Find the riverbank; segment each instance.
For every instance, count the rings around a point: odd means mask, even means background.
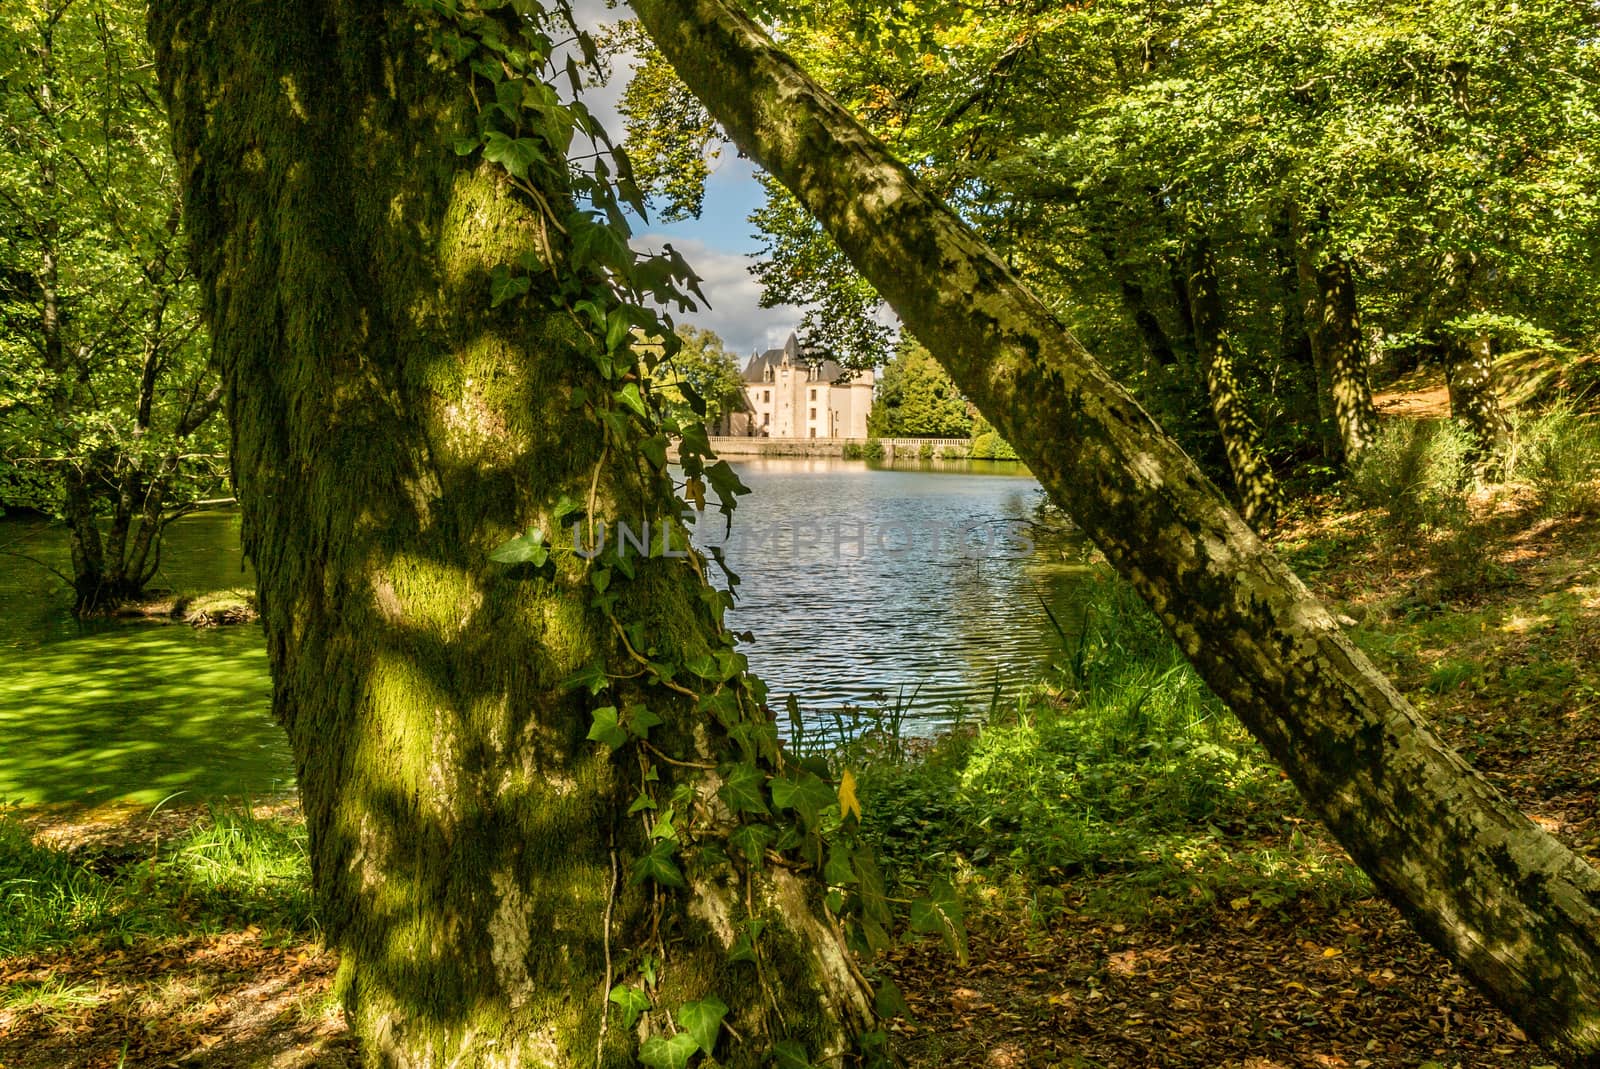
[[[708,440],[714,452],[720,457],[727,459],[754,457],[837,457],[849,459],[881,460],[888,463],[909,460],[963,460],[971,458],[973,442],[968,439],[902,438],[826,438],[792,439],[741,436],[737,437],[713,437]]]
[[[252,623],[260,618],[254,591],[237,589],[191,593],[164,592],[120,603],[102,616],[127,622],[154,623],[179,623],[198,628],[207,628]]]

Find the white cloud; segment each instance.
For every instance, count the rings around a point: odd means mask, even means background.
[[[635,238],[631,244],[638,251],[658,252],[669,242],[701,278],[701,286],[712,306],[693,313],[675,314],[674,318],[716,332],[741,359],[754,350],[780,346],[799,323],[799,311],[789,306],[766,309],[759,307],[760,284],[747,270],[754,259],[750,255],[713,248],[701,239],[679,235],[644,234]]]

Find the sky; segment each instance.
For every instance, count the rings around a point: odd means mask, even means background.
[[[690,314],[674,313],[674,320],[712,330],[742,359],[754,351],[781,346],[800,321],[800,311],[789,306],[765,310],[759,306],[760,286],[748,270],[759,245],[747,216],[762,204],[764,196],[751,161],[740,158],[732,145],[724,145],[712,165],[701,218],[667,224],[633,218],[633,247],[640,251],[657,251],[669,241],[701,278],[710,306]],[[586,88],[580,97],[614,139],[620,142],[624,125],[615,108],[629,74],[629,57],[614,57],[612,76],[607,84]],[[580,21],[590,28],[629,16],[626,7],[608,8],[603,0],[579,0],[574,6]]]

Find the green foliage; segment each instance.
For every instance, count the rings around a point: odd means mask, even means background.
[[[221,402],[179,229],[177,167],[171,157],[166,117],[158,101],[142,6],[110,0],[89,5],[49,0],[18,0],[0,27],[0,278],[0,492],[6,504],[31,506],[67,519],[80,552],[74,561],[80,604],[135,594],[154,573],[161,523],[173,503],[217,493],[223,483],[220,430],[204,431]]]
[[[703,419],[708,426],[715,426],[726,414],[747,409],[747,402],[741,370],[736,356],[713,331],[688,325],[681,325],[675,328],[679,344],[675,352],[653,371],[653,388],[662,392],[667,403],[688,406],[694,397],[704,402]]]
[[[973,427],[966,401],[928,351],[918,343],[906,341],[882,372],[875,402],[869,418],[870,433],[876,437],[935,437],[966,438]]]
[[[1464,495],[1467,486],[1474,443],[1467,431],[1451,421],[1436,422],[1393,420],[1384,425],[1349,480],[1348,487],[1356,502],[1383,510],[1387,529],[1401,541],[1425,532],[1448,532],[1461,529],[1468,519]]]
[[[1591,515],[1600,510],[1600,428],[1593,414],[1581,411],[1569,402],[1562,401],[1517,427],[1516,451],[1508,475],[1531,482],[1538,494],[1542,508],[1554,515]]]
[[[990,424],[980,415],[975,418],[972,430],[973,438],[969,453],[970,459],[1001,460],[1012,461],[1020,459],[1010,444],[1000,437]]]
[[[1397,420],[1384,425],[1348,481],[1348,489],[1357,502],[1382,510],[1381,533],[1396,554],[1426,567],[1415,584],[1413,597],[1423,604],[1434,604],[1503,583],[1508,575],[1489,555],[1490,541],[1473,521],[1467,498],[1471,485],[1471,466],[1477,444],[1468,430],[1455,421],[1432,422]]]
[[[760,7],[790,52],[993,246],[1203,465],[1220,472],[1223,461],[1196,356],[1180,247],[1203,236],[1217,252],[1221,299],[1245,397],[1275,461],[1321,464],[1319,392],[1297,263],[1351,262],[1362,324],[1398,361],[1436,354],[1462,332],[1488,332],[1500,344],[1582,348],[1600,334],[1600,184],[1587,147],[1600,141],[1600,69],[1589,8],[1562,0],[1488,6],[1471,0],[1359,0],[1330,6],[1256,0],[1156,7],[1128,0],[1034,8],[951,2],[866,7],[808,2]],[[769,181],[767,204],[752,217],[767,240],[757,272],[767,299],[821,310],[819,324],[871,324],[878,300],[786,192]],[[1476,264],[1470,278],[1451,279],[1443,260],[1460,253]]]
[[[635,177],[642,192],[660,209],[663,221],[700,217],[711,160],[720,154],[717,127],[698,100],[685,88],[668,63],[634,20],[623,20],[597,43],[611,53],[625,52],[632,55],[632,70],[617,105],[624,122],[626,151],[635,164]]]
[[[1277,771],[1203,684],[1133,592],[1118,581],[1087,582],[1082,603],[1063,627],[1059,681],[1023,698],[1013,710],[998,709],[976,730],[956,729],[915,761],[889,760],[865,765],[861,779],[866,831],[897,874],[930,865],[978,864],[1034,876],[1126,864],[1165,837],[1210,823],[1242,819],[1262,798],[1282,798]]]

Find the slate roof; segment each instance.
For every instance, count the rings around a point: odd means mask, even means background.
[[[816,364],[809,364],[802,358],[797,336],[792,333],[783,348],[771,349],[757,355],[752,355],[743,372],[743,381],[748,384],[758,384],[766,381],[765,372],[770,367],[776,369],[783,361],[787,353],[790,366],[815,368],[810,380],[832,384],[847,379],[852,373],[834,360],[825,359]]]

